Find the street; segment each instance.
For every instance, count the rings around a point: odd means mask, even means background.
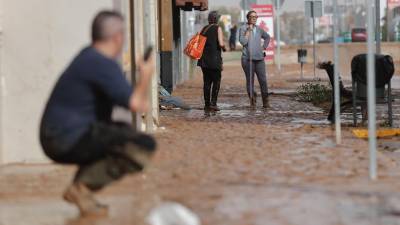
[[[278,75],[273,65],[268,65],[271,108],[262,110],[259,98],[257,110],[250,109],[245,91],[244,76],[238,60],[234,59],[225,63],[219,102],[222,111],[214,114],[204,114],[202,99],[202,79],[199,68],[195,78],[179,86],[173,94],[184,99],[193,109],[189,111],[177,110],[161,111],[161,128],[155,133],[159,148],[152,165],[145,173],[128,177],[99,193],[98,199],[110,205],[111,212],[108,218],[94,220],[78,218],[78,210],[62,201],[61,195],[73,176],[74,167],[45,164],[38,165],[24,164],[4,165],[0,167],[0,225],[46,225],[111,224],[115,225],[144,224],[150,210],[163,202],[176,202],[186,206],[199,216],[204,225],[323,225],[355,224],[361,225],[400,224],[400,145],[397,137],[379,140],[378,162],[379,166],[379,179],[374,182],[368,179],[368,141],[355,138],[351,131],[351,116],[344,114],[343,144],[336,147],[334,127],[326,121],[327,112],[309,103],[296,101],[294,91],[298,83],[287,81],[298,77],[298,64],[284,67],[285,73],[294,75]],[[400,107],[395,107],[395,123],[398,118]]]

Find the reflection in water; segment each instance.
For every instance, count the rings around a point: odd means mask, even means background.
[[[77,218],[68,220],[65,225],[96,225],[100,220],[105,218],[99,218],[83,217],[79,217]]]
[[[278,110],[271,108],[266,109],[260,108],[243,107],[241,108],[235,107],[227,108],[227,106],[223,106],[219,112],[209,111],[205,111],[202,109],[194,109],[187,111],[180,110],[168,111],[164,111],[161,113],[169,117],[174,117],[185,118],[189,120],[208,120],[226,122],[238,122],[261,123],[288,123],[299,124],[322,125],[330,125],[329,121],[326,120],[325,114],[321,111],[313,110],[309,111],[305,110]]]
[[[290,122],[297,124],[303,124],[320,125],[330,125],[331,123],[327,120],[322,120],[321,122],[321,120],[305,119],[299,119],[297,118]]]
[[[299,102],[293,97],[277,96],[270,97],[270,107],[267,109],[263,109],[259,103],[256,108],[251,108],[248,104],[248,100],[239,96],[233,98],[225,99],[225,103],[223,102],[219,103],[218,105],[221,110],[220,112],[204,113],[203,109],[201,105],[196,105],[189,111],[180,110],[162,111],[162,115],[170,117],[177,117],[194,121],[198,120],[202,121],[205,120],[215,122],[233,122],[246,123],[269,124],[282,124],[303,125],[301,124],[324,126],[331,125],[326,119],[328,113],[318,107],[312,105],[311,103]],[[352,113],[344,112],[341,117],[343,126],[352,126]]]

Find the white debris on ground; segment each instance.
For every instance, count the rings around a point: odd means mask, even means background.
[[[201,223],[199,217],[184,206],[177,203],[169,202],[168,203],[164,203],[157,207],[152,210],[151,211],[146,221],[151,225],[200,225]]]

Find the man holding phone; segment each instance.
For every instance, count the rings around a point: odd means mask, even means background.
[[[107,208],[96,201],[92,193],[121,178],[127,174],[142,171],[149,162],[156,149],[156,144],[153,138],[147,135],[136,132],[134,128],[127,124],[112,121],[111,116],[113,107],[117,105],[124,107],[133,112],[145,112],[148,106],[147,95],[154,70],[154,55],[148,50],[147,59],[138,60],[140,79],[134,90],[125,79],[121,69],[116,60],[121,54],[124,41],[124,25],[123,18],[119,13],[111,11],[103,11],[96,16],[92,25],[92,44],[81,51],[63,73],[57,82],[46,105],[40,127],[40,140],[46,155],[57,163],[78,165],[78,170],[72,183],[67,189],[64,195],[65,200],[78,206],[81,216],[104,215],[108,212]]]
[[[254,89],[254,79],[256,73],[258,80],[261,89],[261,93],[263,102],[263,107],[266,108],[269,106],[268,101],[268,91],[266,73],[266,65],[264,60],[265,56],[265,52],[269,44],[270,40],[270,35],[265,31],[256,25],[258,17],[256,11],[249,11],[247,15],[247,24],[243,25],[240,29],[239,34],[239,41],[243,47],[242,58],[242,67],[245,73],[246,77],[246,86],[248,95],[250,99],[250,105],[255,108],[256,104],[256,92]],[[261,46],[262,41],[263,38],[264,42]]]

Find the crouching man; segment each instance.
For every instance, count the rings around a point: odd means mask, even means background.
[[[74,164],[79,168],[72,183],[67,189],[64,195],[64,199],[78,207],[82,216],[103,215],[107,214],[107,207],[98,203],[91,194],[128,174],[142,171],[149,162],[156,148],[156,144],[153,138],[147,135],[136,132],[130,125],[111,121],[112,108],[117,105],[124,107],[134,112],[143,112],[147,110],[147,91],[154,69],[154,58],[153,54],[147,61],[140,60],[138,64],[140,80],[134,91],[124,77],[121,69],[116,60],[121,55],[124,39],[124,28],[123,17],[118,13],[111,11],[103,11],[98,14],[92,23],[92,44],[81,51],[63,73],[56,84],[46,105],[40,127],[40,141],[46,155],[57,163],[64,164]]]

